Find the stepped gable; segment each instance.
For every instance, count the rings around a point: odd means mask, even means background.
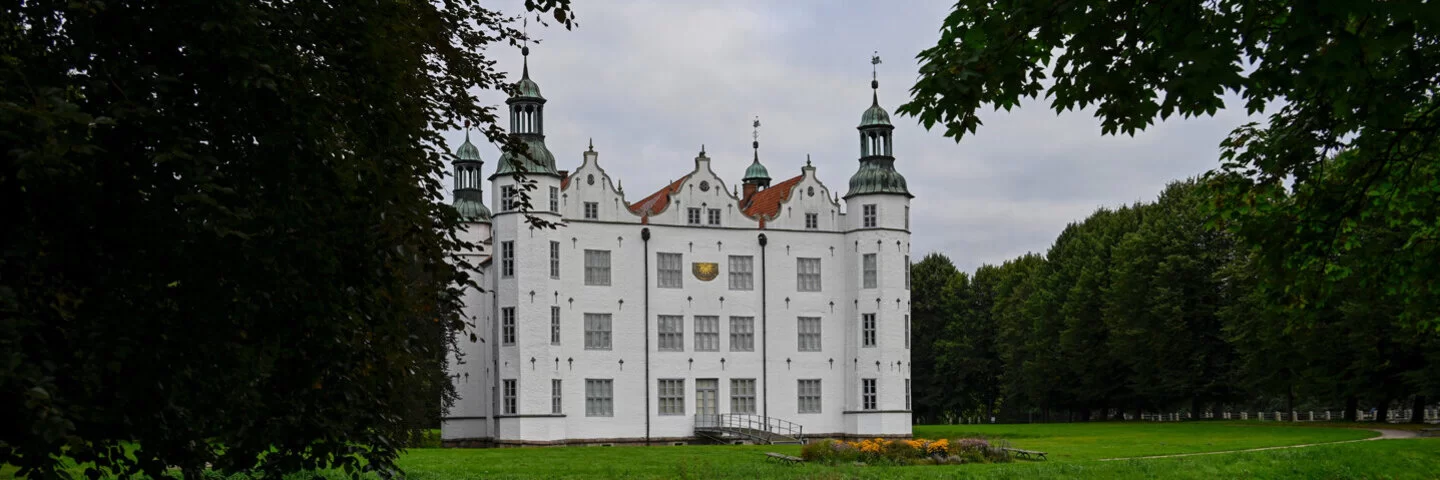
[[[790,197],[791,190],[805,178],[802,174],[755,193],[741,209],[744,214],[753,218],[773,218],[780,212],[780,205]]]
[[[643,216],[648,216],[657,214],[663,211],[667,208],[670,201],[670,196],[679,191],[682,185],[690,178],[689,173],[674,182],[662,188],[658,191],[629,206],[629,210],[633,213]]]

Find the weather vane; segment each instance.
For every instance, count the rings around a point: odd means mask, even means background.
[[[875,51],[873,55],[870,63],[872,63],[872,80],[878,80],[876,70],[878,65],[882,63],[877,51]]]

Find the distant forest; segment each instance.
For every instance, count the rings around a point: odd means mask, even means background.
[[[1364,248],[1349,248],[1323,265],[1327,295],[1321,298],[1290,287],[1317,280],[1262,255],[1265,238],[1249,238],[1234,221],[1215,214],[1216,193],[1206,181],[1194,179],[1170,184],[1154,202],[1099,209],[1084,220],[1067,226],[1044,255],[1032,253],[995,265],[982,265],[974,274],[958,271],[948,257],[931,253],[912,269],[914,418],[917,423],[989,422],[992,415],[1003,421],[1077,421],[1113,419],[1122,414],[1189,412],[1198,418],[1205,412],[1343,410],[1353,420],[1357,410],[1377,408],[1382,422],[1387,408],[1417,408],[1440,399],[1440,335],[1435,327],[1406,316],[1392,284],[1377,280],[1380,275],[1353,273],[1365,268],[1384,268],[1383,257],[1403,246],[1386,239],[1387,225],[1376,225]]]

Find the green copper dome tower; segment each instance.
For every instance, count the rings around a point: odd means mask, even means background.
[[[523,165],[526,174],[558,176],[555,159],[544,143],[543,112],[546,99],[542,97],[537,83],[530,78],[528,71],[528,57],[529,49],[527,45],[521,49],[524,61],[522,77],[515,87],[515,94],[506,101],[510,110],[510,132],[526,145],[528,155],[507,151],[502,154],[496,172],[491,177],[519,172],[515,165],[517,158],[519,164]]]
[[[483,162],[479,155],[478,148],[470,142],[467,122],[465,142],[455,150],[456,159],[453,163],[455,174],[455,179],[452,204],[461,217],[463,222],[470,223],[491,223],[491,211],[485,206],[481,183]]]
[[[892,146],[893,127],[888,112],[878,104],[878,80],[872,68],[872,105],[863,112],[859,127],[861,153],[859,170],[850,178],[846,199],[854,195],[871,194],[898,194],[913,198],[909,192],[905,178],[894,169],[894,160]],[[872,58],[872,66],[880,63],[879,57]]]
[[[742,181],[747,187],[747,192],[752,192],[759,189],[768,188],[771,182],[771,178],[768,173],[768,170],[760,162],[758,158],[758,130],[760,123],[757,116],[753,124],[754,130],[752,134],[753,141],[752,146],[754,153],[752,164],[746,170]]]

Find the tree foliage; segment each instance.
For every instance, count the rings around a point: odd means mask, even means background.
[[[393,472],[415,398],[453,398],[443,367],[447,338],[467,327],[458,313],[460,288],[474,283],[457,252],[470,248],[456,237],[457,214],[440,200],[446,147],[439,132],[473,122],[492,142],[507,143],[493,108],[477,102],[476,89],[509,88],[484,49],[524,39],[511,17],[468,0],[433,2],[95,1],[29,0],[0,8],[0,135],[5,146],[0,188],[5,207],[0,241],[0,411],[0,463],[21,466],[21,475],[60,476],[61,455],[94,465],[89,475],[161,474],[172,465],[193,476],[208,463],[223,471],[259,470],[276,473],[325,467]],[[527,0],[525,7],[571,26],[568,0]]]
[[[939,124],[956,140],[980,127],[980,106],[1010,109],[1043,95],[1057,112],[1093,107],[1104,134],[1132,134],[1170,116],[1212,115],[1224,106],[1225,94],[1238,94],[1250,114],[1272,110],[1266,122],[1240,125],[1222,145],[1222,164],[1212,180],[1224,187],[1221,216],[1227,221],[1258,217],[1273,219],[1248,223],[1242,236],[1270,239],[1259,252],[1264,267],[1301,272],[1288,290],[1309,309],[1342,301],[1333,281],[1352,275],[1386,283],[1408,324],[1440,330],[1440,271],[1433,261],[1440,214],[1434,199],[1440,180],[1432,174],[1440,137],[1440,104],[1435,97],[1440,80],[1440,14],[1433,2],[1328,0],[1295,2],[1277,0],[1136,2],[1027,0],[1015,1],[961,0],[943,23],[937,45],[920,52],[921,76],[911,91],[915,98],[897,111],[917,117],[927,129]],[[1387,257],[1340,267],[1329,260],[1357,248],[1356,225],[1372,221],[1389,225],[1403,241]],[[1332,165],[1327,159],[1347,149],[1353,157]],[[1295,194],[1287,202],[1270,201],[1289,190]]]

